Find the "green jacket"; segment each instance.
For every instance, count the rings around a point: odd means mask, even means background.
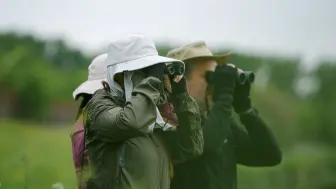
[[[118,188],[119,189],[169,189],[170,185],[170,166],[171,161],[183,161],[199,155],[203,152],[203,137],[201,127],[201,121],[199,109],[195,100],[186,94],[182,94],[174,98],[175,111],[180,122],[179,129],[175,132],[164,132],[156,131],[152,133],[148,130],[148,126],[156,121],[156,105],[159,103],[161,83],[158,79],[151,77],[143,80],[134,88],[131,99],[124,104],[119,104],[118,100],[108,92],[104,90],[98,90],[88,104],[85,111],[86,118],[85,123],[88,154],[92,174],[88,186],[89,188],[102,189]]]
[[[175,176],[172,182],[171,189],[237,189],[237,164],[249,166],[273,166],[279,164],[282,158],[280,149],[272,133],[268,127],[258,115],[256,110],[246,115],[241,115],[240,120],[245,127],[241,127],[236,121],[232,119],[232,104],[233,96],[228,94],[223,96],[219,101],[214,104],[208,116],[203,119],[204,149],[204,153],[200,157],[175,166]]]

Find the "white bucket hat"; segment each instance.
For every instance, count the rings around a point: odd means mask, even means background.
[[[88,80],[84,82],[78,87],[74,90],[73,94],[73,98],[76,100],[79,94],[84,94],[82,93],[88,94],[92,94],[97,90],[101,88],[102,88],[102,86],[101,82],[106,79],[106,69],[107,71],[106,62],[107,55],[106,53],[96,56],[91,63],[88,68]]]
[[[185,64],[180,60],[159,56],[156,48],[152,40],[142,35],[130,35],[129,37],[115,41],[110,44],[108,48],[108,53],[106,61],[109,70],[109,74],[113,73],[112,78],[115,74],[127,71],[132,71],[140,69],[154,65],[160,63],[166,63],[179,62]],[[111,78],[111,75],[107,76]]]
[[[107,55],[106,61],[107,67],[107,80],[112,90],[116,90],[116,94],[119,93],[123,93],[122,90],[114,80],[114,74],[125,72],[124,77],[124,84],[126,100],[130,98],[133,87],[131,79],[133,73],[131,72],[133,71],[148,67],[156,64],[163,63],[167,64],[175,62],[179,62],[185,64],[180,60],[159,56],[158,52],[152,40],[142,35],[132,35],[130,36],[113,42],[109,45]],[[166,123],[163,119],[158,109],[157,110],[157,118],[155,123],[149,125],[148,129],[151,131],[158,127],[164,130],[173,130],[176,128],[171,125]]]

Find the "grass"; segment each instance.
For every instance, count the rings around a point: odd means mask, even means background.
[[[47,127],[42,125],[0,120],[0,189],[51,189],[53,184],[61,183],[65,189],[76,189],[75,174],[72,160],[71,147],[71,143],[69,135],[72,127]],[[312,150],[294,148],[292,153],[285,153],[283,165],[272,168],[247,168],[239,165],[239,182],[238,184],[240,189],[257,188],[291,188],[295,189],[300,188],[309,189],[318,188],[317,186],[323,185],[334,182],[335,174],[331,169],[329,161],[333,162],[336,158],[336,153],[331,153],[332,151],[308,145]]]
[[[69,135],[71,127],[63,128],[55,128],[51,129],[41,125],[37,125],[5,121],[0,121],[0,181],[1,185],[0,188],[11,189],[41,189],[52,188],[52,185],[59,182],[62,183],[65,189],[71,188],[75,188],[75,174],[72,162],[71,147],[71,143]],[[25,184],[27,184],[28,188],[25,188]]]

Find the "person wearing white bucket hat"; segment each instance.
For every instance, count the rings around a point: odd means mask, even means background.
[[[82,113],[83,109],[91,98],[93,93],[98,89],[102,88],[102,81],[106,80],[106,62],[105,62],[107,55],[106,53],[99,55],[93,59],[92,63],[88,66],[88,79],[75,89],[73,93],[73,97],[76,101],[82,98],[78,111],[75,124],[74,124],[72,133],[70,135],[72,144],[72,148],[73,160],[76,173],[77,183],[78,188],[82,189],[86,189],[86,181],[89,176],[87,156],[87,150],[85,149],[84,134],[84,129]]]
[[[96,91],[84,110],[84,122],[89,160],[92,171],[92,176],[87,183],[88,188],[103,189],[111,188],[130,189],[169,189],[172,172],[171,162],[181,162],[199,155],[203,152],[203,138],[201,126],[201,120],[199,108],[196,102],[189,94],[187,90],[185,77],[178,75],[168,77],[164,76],[166,65],[184,68],[184,63],[178,60],[159,56],[154,44],[149,38],[141,35],[133,35],[113,42],[109,45],[106,62],[107,66],[107,82],[103,82],[105,87]],[[169,125],[168,120],[164,121],[157,107],[166,103],[168,98],[172,100],[178,121],[178,125]],[[170,95],[166,95],[164,88],[170,88],[163,83],[170,83],[171,89]],[[177,126],[176,130],[171,129]]]

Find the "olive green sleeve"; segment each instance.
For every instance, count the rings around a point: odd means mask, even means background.
[[[158,79],[151,77],[145,79],[137,86],[133,90],[131,99],[127,101],[124,106],[118,106],[115,102],[114,97],[109,94],[109,92],[102,90],[96,93],[86,107],[87,115],[86,125],[90,134],[97,140],[101,140],[107,142],[116,142],[121,140],[125,140],[132,137],[148,133],[151,131],[147,127],[156,121],[156,105],[160,96],[159,90],[161,83]]]
[[[174,109],[178,119],[179,124],[176,131],[160,132],[165,141],[165,143],[173,163],[180,163],[203,154],[203,145],[204,147],[203,135],[201,125],[201,117],[199,108],[197,102],[191,97],[186,93],[184,93],[177,96],[173,99]]]

